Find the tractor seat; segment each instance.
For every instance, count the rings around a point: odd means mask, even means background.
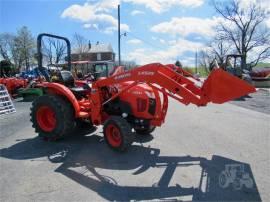
[[[90,89],[86,89],[83,87],[71,87],[73,88],[68,88],[73,92],[82,93],[86,92],[89,92]]]
[[[89,87],[87,88],[83,86],[84,87],[73,87],[69,88],[75,96],[77,99],[87,98],[87,93],[88,95],[91,91],[91,88]]]
[[[84,97],[90,92],[91,92],[91,87],[87,84],[86,84],[81,87],[79,87],[75,86],[75,81],[73,76],[71,72],[69,71],[61,71],[61,77],[63,84],[67,87],[72,91],[76,98],[80,99]]]
[[[71,72],[70,71],[62,70],[64,71],[60,71],[60,75],[59,76],[60,82],[61,82],[67,87],[71,88],[75,86],[75,81],[73,76]]]

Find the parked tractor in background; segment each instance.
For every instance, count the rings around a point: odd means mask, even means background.
[[[252,80],[250,75],[250,71],[251,69],[247,67],[249,66],[244,67],[242,62],[243,60],[243,55],[235,54],[229,54],[231,55],[227,55],[225,64],[221,65],[221,69],[222,68],[229,73],[251,84],[252,82]]]
[[[12,97],[16,97],[19,89],[25,87],[27,84],[27,79],[14,77],[16,73],[15,69],[10,61],[6,60],[2,60],[0,63],[0,84],[6,85],[5,86],[9,93]]]
[[[5,78],[0,78],[0,84],[1,84],[5,85],[9,93],[13,98],[17,96],[18,96],[19,92],[19,90],[26,87],[28,82],[27,79],[18,78],[14,77],[9,77]]]
[[[152,63],[128,71],[124,71],[118,68],[112,69],[108,66],[101,68],[96,67],[96,71],[107,72],[98,77],[94,73],[88,76],[93,76],[92,81],[85,81],[81,80],[78,85],[70,71],[59,71],[59,80],[56,82],[45,81],[38,85],[43,91],[43,95],[33,101],[31,109],[31,121],[35,130],[39,136],[48,140],[56,140],[65,136],[71,133],[76,133],[76,127],[81,123],[85,123],[96,126],[103,125],[104,138],[107,144],[112,148],[118,151],[125,151],[134,141],[135,133],[147,135],[154,131],[155,127],[161,126],[165,121],[167,111],[170,97],[185,105],[192,104],[199,106],[205,106],[210,102],[220,104],[255,91],[254,87],[236,77],[229,74],[221,69],[214,69],[204,83],[196,80],[192,77],[186,77],[170,68],[169,66],[158,63]],[[39,68],[42,68],[42,61],[41,42],[43,36],[56,38],[65,41],[67,45],[67,52],[68,70],[71,70],[70,51],[70,43],[68,39],[64,37],[48,34],[40,34],[37,39],[38,61]]]
[[[266,67],[264,68],[257,68],[252,70],[250,74],[252,79],[252,81],[254,85],[255,86],[259,88],[270,88],[270,67]]]
[[[122,66],[114,66],[114,63],[109,61],[96,61],[98,62],[94,62],[90,63],[92,67],[89,69],[88,73],[83,76],[83,80],[87,80],[88,79],[91,81],[93,81],[103,77],[108,77],[114,74],[120,73],[125,71],[125,68]]]

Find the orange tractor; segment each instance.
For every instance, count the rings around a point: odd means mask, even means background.
[[[3,84],[6,88],[8,92],[12,97],[16,97],[18,95],[19,89],[24,88],[26,87],[28,83],[27,79],[19,78],[13,76],[13,78],[11,75],[9,70],[5,70],[7,69],[3,66],[10,66],[11,64],[11,63],[7,61],[7,64],[3,65],[1,63],[0,68],[0,84]]]
[[[114,149],[120,151],[126,150],[132,143],[134,139],[135,133],[142,134],[148,134],[154,131],[155,127],[161,126],[164,123],[168,106],[168,96],[186,105],[193,104],[200,106],[204,106],[211,102],[220,104],[255,91],[254,87],[220,69],[213,70],[204,83],[197,80],[191,76],[187,77],[185,75],[173,70],[170,65],[163,65],[159,63],[148,64],[128,71],[117,71],[108,67],[97,67],[93,70],[92,81],[87,83],[86,81],[82,84],[81,80],[78,86],[70,71],[59,71],[59,82],[43,82],[38,86],[43,89],[44,95],[39,97],[33,102],[31,110],[31,120],[35,129],[39,136],[51,140],[55,140],[63,137],[73,131],[76,126],[83,122],[97,126],[103,125],[104,138],[109,146]],[[42,68],[41,40],[43,36],[52,37],[66,41],[68,53],[67,57],[69,69],[71,69],[70,54],[70,43],[67,38],[48,34],[40,34],[38,37],[38,55],[39,67]],[[103,77],[105,72],[108,77]]]
[[[18,90],[22,88],[25,88],[27,86],[28,82],[26,79],[17,78],[13,77],[8,77],[6,78],[0,78],[0,84],[1,84],[5,85],[9,93],[12,97],[16,97],[18,93]]]

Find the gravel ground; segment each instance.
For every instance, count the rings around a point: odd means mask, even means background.
[[[235,101],[232,101],[231,103],[238,106],[253,110],[267,114],[270,114],[270,89],[257,89],[257,92],[249,95],[249,96],[244,97]]]

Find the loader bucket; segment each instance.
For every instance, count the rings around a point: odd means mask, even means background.
[[[205,95],[209,100],[210,101],[217,104],[221,104],[228,101],[235,99],[248,94],[251,93],[256,92],[256,90],[253,86],[242,80],[237,77],[234,76],[219,68],[220,69],[217,69],[213,70],[204,83],[202,87],[202,90]]]

